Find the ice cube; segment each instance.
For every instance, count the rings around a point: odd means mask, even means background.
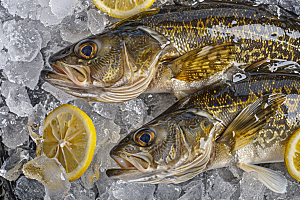
[[[76,97],[72,96],[57,88],[46,82],[42,85],[42,89],[43,89],[48,92],[50,93],[58,100],[62,103],[66,103],[73,100],[77,99]]]
[[[101,11],[97,11],[97,10],[92,9],[87,12],[88,20],[88,25],[89,29],[93,35],[101,33],[104,29],[106,25],[108,22],[108,20],[105,14],[104,13],[100,14]]]
[[[148,109],[144,102],[141,99],[137,98],[136,98],[118,105],[120,106],[119,107],[122,112],[121,113],[121,117],[122,123],[126,124],[128,128],[128,132],[141,126],[145,121],[145,119],[147,115],[147,109]]]
[[[18,0],[18,2],[17,2],[13,0],[6,0],[2,2],[4,7],[8,9],[9,13],[13,15],[17,15],[23,18],[27,18],[29,17],[32,19],[37,19],[37,9],[39,6],[39,5],[38,1],[26,0]]]
[[[129,183],[121,181],[119,181],[114,183],[110,189],[110,193],[114,198],[119,199],[125,200],[140,199],[150,200],[154,199],[154,196],[153,196],[155,189],[155,185],[147,184]]]
[[[100,115],[108,119],[112,119],[113,120],[117,112],[118,108],[118,104],[114,103],[109,103],[97,102],[92,105],[93,107],[93,111],[98,113]]]
[[[64,19],[52,13],[51,8],[48,6],[45,7],[43,7],[38,10],[38,13],[40,21],[46,26],[49,26],[58,24]]]
[[[80,183],[80,180],[76,180],[72,182],[71,181],[71,186],[67,196],[63,199],[66,200],[95,200],[95,194],[92,190],[88,190],[83,187]]]
[[[78,13],[71,16],[66,17],[62,22],[62,26],[60,30],[60,34],[63,39],[64,40],[73,43],[85,38],[91,35],[91,33],[87,25],[87,13],[85,12],[80,12],[82,13]]]
[[[171,200],[171,199],[175,200],[178,199],[181,193],[181,187],[178,186],[173,184],[165,184],[161,183],[163,184],[158,184],[158,187],[156,191],[155,197],[158,199],[166,199]]]
[[[0,128],[2,132],[2,140],[3,144],[9,148],[14,149],[18,146],[23,144],[24,142],[28,141],[28,130],[26,126],[27,122],[27,118],[19,117],[12,113],[8,113],[9,109],[7,106],[4,106],[0,108],[0,120],[1,118],[0,124]]]
[[[29,158],[29,153],[27,150],[17,149],[16,148],[16,152],[13,153],[4,163],[1,167],[0,172],[0,176],[10,181],[15,181],[22,173],[22,168],[24,164],[28,162]]]
[[[206,181],[206,190],[204,195],[204,198],[213,199],[230,199],[237,189],[237,184],[232,184],[226,180],[222,179],[219,175],[218,171],[216,170],[212,170],[214,171],[209,171],[208,175],[209,174],[210,174]]]
[[[194,181],[192,181],[183,187],[184,192],[183,196],[180,197],[179,200],[183,200],[202,199],[202,191],[204,190],[204,186],[202,182],[203,181],[196,180]]]
[[[29,97],[25,88],[18,84],[9,82],[10,81],[4,81],[1,86],[2,94],[6,99],[5,98],[6,103],[10,110],[12,112],[18,115],[18,116],[25,117],[29,115],[32,111],[33,108],[30,101]]]
[[[69,15],[72,15],[74,11],[75,5],[76,7],[77,1],[75,0],[50,0],[49,4],[51,8],[52,13],[61,18],[63,18]]]
[[[243,199],[247,199],[262,200],[265,192],[266,188],[258,179],[254,178],[256,172],[252,172],[248,173],[244,172],[243,177],[241,181],[241,186],[240,184],[241,191],[240,198]]]
[[[100,124],[98,119],[96,122],[94,117],[92,117],[92,119],[96,128],[97,136],[97,144],[94,155],[93,159],[89,167],[86,171],[81,178],[84,187],[89,189],[93,187],[94,183],[98,180],[99,176],[99,171],[104,171],[105,169],[112,168],[119,168],[119,167],[115,161],[110,157],[109,153],[115,144],[110,142],[117,142],[120,137],[119,135],[120,127],[115,124],[111,121],[104,118],[100,121],[102,125],[102,127]]]
[[[45,190],[43,184],[38,181],[33,179],[29,179],[24,176],[22,176],[16,181],[16,185],[15,192],[14,192],[19,199],[30,200],[43,200],[45,195]]]
[[[15,61],[24,61],[31,62],[37,55],[41,48],[42,44],[42,39],[38,30],[37,31],[35,26],[34,26],[26,20],[21,20],[17,21],[15,20],[12,20],[4,22],[3,26],[4,32],[6,36],[6,42],[5,46],[8,50],[8,52],[10,56],[10,60]]]
[[[36,57],[31,62],[17,61],[10,61],[6,64],[4,68],[4,72],[10,82],[17,83],[23,86],[26,86],[33,90],[37,84],[39,79],[39,75],[44,65],[43,57],[42,57],[41,53],[38,53]]]
[[[66,173],[64,168],[59,162],[56,158],[49,158],[44,155],[41,155],[28,162],[28,163],[24,165],[23,170],[24,175],[28,178],[35,179],[39,181],[44,185],[46,194],[45,199],[62,199],[67,193],[70,187],[70,184],[67,178]]]

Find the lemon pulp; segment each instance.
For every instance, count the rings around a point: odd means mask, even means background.
[[[113,17],[120,18],[126,18],[139,13],[145,10],[151,6],[153,4],[154,0],[94,0],[94,3],[97,8],[105,12],[109,15]]]
[[[43,128],[43,146],[42,151],[47,157],[52,158],[57,158],[58,160],[66,170],[68,180],[71,181],[78,179],[86,170],[90,164],[92,160],[94,153],[96,142],[96,131],[91,119],[82,111],[76,107],[68,104],[65,104],[60,106],[55,109],[46,117]]]
[[[284,160],[285,162],[285,164],[290,175],[298,181],[300,182],[300,128],[297,128],[299,129],[295,131],[288,141],[286,147]]]

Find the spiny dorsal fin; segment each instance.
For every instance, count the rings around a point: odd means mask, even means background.
[[[281,105],[286,99],[285,95],[281,94],[269,94],[271,95],[266,95],[258,99],[254,102],[243,109],[240,113],[229,125],[221,136],[221,137],[217,139],[217,142],[221,142],[226,144],[230,146],[232,151],[235,151],[240,149],[247,145],[252,139],[257,130],[267,124],[270,119],[276,112]]]
[[[275,73],[291,75],[300,75],[300,66],[297,62],[284,60],[280,59],[266,59],[254,63],[248,66],[245,69],[244,68],[245,72],[254,73]]]
[[[158,8],[150,8],[152,9],[148,9],[142,12],[137,14],[121,20],[115,23],[110,26],[109,26],[105,29],[108,30],[112,31],[123,25],[128,23],[131,22],[138,20],[139,20],[148,16],[154,15],[158,13],[161,10]]]
[[[281,174],[273,170],[258,166],[249,164],[242,163],[238,165],[240,168],[249,173],[249,172],[256,172],[258,176],[257,176],[260,181],[267,187],[271,190],[277,193],[285,193],[286,191],[287,183],[287,179]],[[250,174],[253,175],[252,173]]]
[[[215,43],[217,44],[212,44],[204,47],[193,50],[179,57],[172,61],[169,65],[175,74],[174,78],[183,81],[187,81],[191,82],[206,78],[215,74],[218,72],[221,72],[229,66],[235,57],[235,46],[231,43],[221,43],[223,44]]]

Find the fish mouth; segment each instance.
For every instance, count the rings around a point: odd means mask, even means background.
[[[85,87],[83,86],[88,86],[91,82],[91,75],[89,67],[81,65],[72,65],[65,63],[61,61],[57,61],[53,63],[52,62],[51,66],[54,71],[44,70],[42,71],[41,75],[43,79],[47,81],[54,82],[59,80],[62,82],[66,82],[74,84],[76,86]]]
[[[130,154],[126,152],[121,152],[123,153],[119,153],[119,155],[114,155],[112,154],[111,156],[117,163],[122,169],[129,170],[135,170],[141,172],[149,172],[150,170],[152,158],[149,154],[143,153]]]

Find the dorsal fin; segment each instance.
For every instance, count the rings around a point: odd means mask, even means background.
[[[158,13],[161,10],[158,8],[150,8],[152,9],[148,9],[142,12],[137,14],[121,20],[115,23],[110,26],[107,27],[105,31],[109,31],[108,30],[112,31],[123,25],[128,23],[131,22],[138,20],[139,20],[148,16],[154,15]]]
[[[245,68],[245,72],[254,73],[275,73],[279,74],[296,75],[300,75],[300,66],[297,62],[279,59],[266,59],[264,60],[263,60],[253,63]]]
[[[170,62],[168,65],[172,70],[174,74],[174,78],[183,81],[190,81],[188,82],[197,81],[206,78],[224,70],[231,64],[235,57],[235,48],[234,44],[230,43],[216,43],[207,46],[190,51]]]

